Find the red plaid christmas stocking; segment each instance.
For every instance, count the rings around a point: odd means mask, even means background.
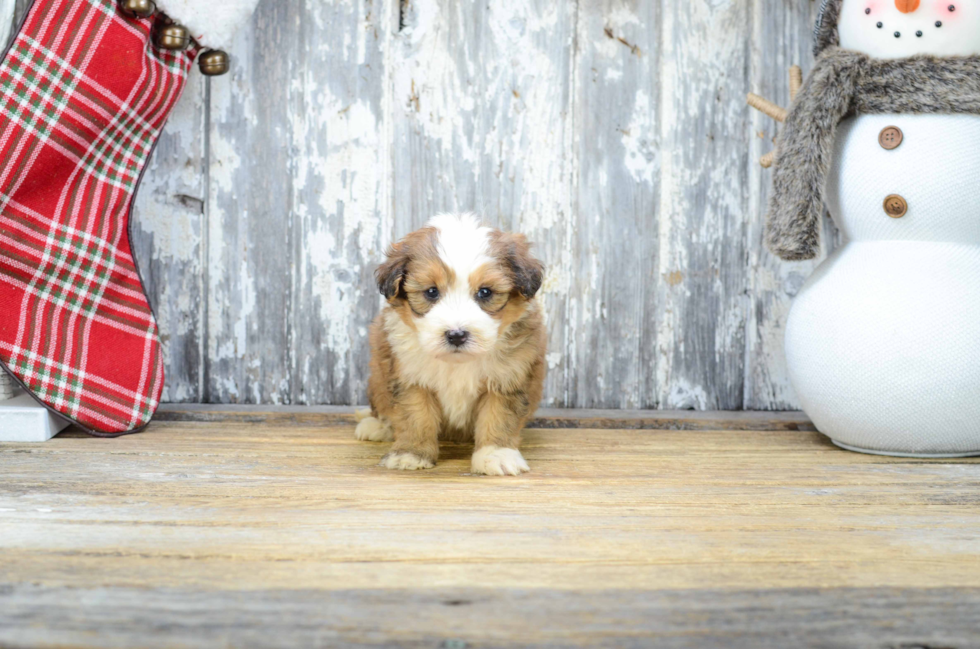
[[[152,149],[184,86],[196,53],[158,50],[152,43],[153,21],[130,18],[119,12],[115,0],[36,0],[0,67],[0,361],[40,402],[96,435],[132,433],[147,425],[157,407],[164,379],[157,327],[131,249],[129,231],[131,202]]]

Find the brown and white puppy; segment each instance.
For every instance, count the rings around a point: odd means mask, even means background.
[[[540,309],[534,298],[542,283],[543,265],[531,256],[525,236],[482,227],[472,215],[438,215],[426,226],[390,247],[386,261],[376,272],[379,289],[389,303],[371,326],[371,374],[368,388],[372,414],[359,422],[355,436],[363,441],[395,442],[380,464],[390,469],[412,470],[433,468],[439,455],[439,438],[475,442],[471,472],[490,475],[517,475],[530,469],[519,450],[521,431],[540,401],[545,373],[546,334]]]

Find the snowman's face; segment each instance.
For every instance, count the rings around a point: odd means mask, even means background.
[[[862,52],[876,58],[893,59],[925,54],[947,57],[980,54],[980,0],[843,0],[838,27],[841,48]]]

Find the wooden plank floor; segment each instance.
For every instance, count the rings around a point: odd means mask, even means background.
[[[565,427],[528,430],[524,452],[534,472],[521,478],[490,478],[468,475],[469,447],[448,447],[435,471],[397,474],[374,466],[386,447],[354,441],[348,415],[322,411],[298,417],[295,412],[241,415],[172,408],[144,434],[109,441],[68,433],[44,445],[0,444],[0,646],[214,647],[221,646],[394,646],[417,647],[576,646],[980,648],[980,461],[920,461],[864,456],[837,450],[796,416],[724,416],[660,415],[643,426],[690,430],[591,429],[580,424],[616,425],[617,416],[592,413]],[[713,430],[710,421],[742,430]]]

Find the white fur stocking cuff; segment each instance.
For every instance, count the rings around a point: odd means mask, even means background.
[[[236,32],[249,19],[259,0],[219,0],[215,2],[207,2],[203,0],[156,0],[157,7],[177,22],[187,27],[197,42],[206,47],[218,49],[228,49]]]

